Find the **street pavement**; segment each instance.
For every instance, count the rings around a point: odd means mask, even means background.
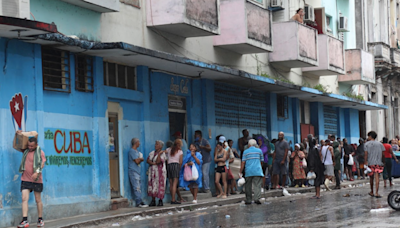
[[[165,213],[134,217],[126,221],[122,221],[119,223],[90,226],[93,227],[110,227],[117,226],[125,228],[138,227],[144,228],[181,227],[190,228],[205,227],[314,227],[400,227],[400,212],[396,212],[387,205],[387,195],[398,187],[400,190],[400,185],[396,185],[392,188],[383,189],[381,181],[381,188],[380,193],[383,197],[379,199],[368,195],[369,190],[369,185],[356,188],[346,188],[329,192],[325,191],[321,193],[321,199],[310,199],[315,193],[308,193],[300,194],[284,197],[270,197],[261,205],[245,205],[241,203],[219,206],[215,205],[207,208],[199,208],[192,210],[180,211],[172,210],[168,213]]]

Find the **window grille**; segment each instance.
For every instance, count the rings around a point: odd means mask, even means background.
[[[93,84],[93,58],[92,56],[82,55],[76,55],[75,58],[75,79],[76,77],[75,85],[75,89],[81,91],[88,92],[92,92],[94,91]]]
[[[127,89],[133,90],[137,90],[137,86],[135,68],[133,67],[126,66],[113,63],[105,62],[104,63],[104,85],[109,86]]]
[[[43,83],[43,89],[46,90],[64,92],[70,92],[70,69],[69,52],[47,47],[42,47],[42,61]]]

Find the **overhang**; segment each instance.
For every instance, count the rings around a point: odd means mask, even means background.
[[[115,62],[132,66],[147,66],[151,69],[158,70],[191,78],[206,79],[247,87],[247,88],[267,92],[271,92],[298,98],[301,100],[312,102],[321,102],[327,105],[344,108],[350,108],[360,110],[372,110],[387,109],[387,106],[366,101],[362,101],[336,94],[323,93],[315,89],[285,83],[261,76],[251,74],[247,72],[231,68],[190,59],[172,54],[153,50],[120,42],[114,43],[104,43],[83,41],[64,36],[60,34],[46,34],[38,37],[39,39],[33,42],[45,45],[52,45],[60,49],[75,52],[83,52],[89,55],[103,57],[105,61],[109,60]]]
[[[50,33],[57,33],[57,25],[51,24],[35,21],[17,18],[10,17],[0,16],[0,37],[11,38],[18,38],[23,40],[26,39],[35,39],[30,36],[33,36]]]

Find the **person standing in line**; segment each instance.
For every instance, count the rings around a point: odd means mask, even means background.
[[[385,164],[383,172],[384,186],[385,189],[387,180],[389,180],[390,187],[392,187],[393,186],[392,181],[392,159],[395,159],[396,163],[400,163],[399,162],[393,151],[392,147],[389,143],[388,145],[388,138],[384,137],[382,141],[385,149],[384,155],[385,157]]]
[[[305,155],[303,151],[300,150],[301,148],[300,144],[295,144],[295,150],[292,152],[291,157],[293,160],[293,176],[295,184],[295,188],[299,187],[303,187],[304,188],[305,186],[303,181],[307,178],[306,177],[302,162],[302,159],[305,159]]]
[[[235,157],[236,158],[240,158],[240,156],[236,148],[233,147],[233,145],[234,141],[230,139],[228,139],[228,145],[231,149]]]
[[[262,186],[261,193],[264,193],[265,184],[266,180],[266,175],[269,173],[265,172],[268,170],[268,147],[266,143],[265,141],[264,143],[264,137],[262,136],[258,136],[257,139],[258,145],[261,150],[263,154],[263,159],[262,170],[264,175],[263,180]]]
[[[197,148],[197,151],[200,151],[203,161],[202,167],[203,181],[203,193],[207,193],[210,192],[209,181],[209,175],[211,160],[211,156],[210,151],[211,153],[211,147],[209,143],[206,139],[203,138],[202,133],[200,130],[196,130],[195,133],[195,144]]]
[[[364,141],[361,137],[359,140],[359,146],[357,147],[356,154],[356,158],[358,162],[359,166],[358,172],[359,176],[362,176],[361,179],[365,179],[364,167],[365,165],[365,154],[364,145]]]
[[[393,138],[391,142],[388,143],[391,144],[393,152],[394,151],[398,151],[399,149],[398,142],[397,138]]]
[[[386,150],[382,143],[376,141],[377,136],[376,132],[372,131],[371,131],[367,134],[368,136],[368,142],[365,143],[365,156],[366,164],[371,170],[371,171],[368,175],[370,178],[370,184],[371,192],[369,192],[369,195],[373,197],[379,198],[383,197],[378,193],[379,189],[379,174],[383,172],[384,166],[385,165],[383,162],[385,157],[384,154]],[[375,195],[374,192],[374,183],[375,185]],[[375,184],[374,182],[375,179]]]
[[[250,139],[248,145],[248,149],[244,150],[241,168],[240,172],[242,173],[244,169],[246,170],[245,185],[245,189],[246,199],[245,204],[251,204],[252,200],[252,193],[254,188],[254,195],[253,199],[256,204],[261,204],[260,200],[261,194],[261,188],[262,178],[264,175],[262,172],[262,165],[264,158],[261,149],[258,148],[257,141],[253,139]]]
[[[19,168],[19,172],[22,173],[21,180],[21,188],[20,188],[22,195],[22,214],[23,218],[17,227],[29,227],[28,216],[28,203],[30,194],[33,190],[37,206],[38,216],[37,227],[44,227],[43,214],[43,204],[41,198],[41,194],[43,190],[43,180],[42,173],[46,160],[45,154],[38,145],[37,138],[33,137],[28,139],[28,148],[20,151],[23,152],[21,163]],[[17,134],[23,132],[21,131],[17,131]]]
[[[182,168],[180,172],[180,179],[179,177],[180,186],[185,188],[189,188],[192,194],[193,198],[193,203],[197,204],[197,199],[198,189],[202,187],[202,174],[201,170],[202,160],[202,155],[198,152],[196,152],[197,149],[195,144],[191,143],[193,144],[190,144],[190,150],[187,151],[185,157],[183,161],[184,166],[182,166]],[[197,180],[193,181],[185,181],[183,175],[184,177],[184,168],[186,166],[191,166],[191,167],[195,166],[199,172],[199,176]]]
[[[183,199],[180,193],[179,187],[178,189],[177,187],[177,192],[176,192],[178,196],[179,200],[179,202],[184,203],[182,202],[186,202],[187,201]],[[166,145],[167,150],[168,148],[172,148],[172,147],[174,144],[174,142],[170,140],[169,140],[165,143]],[[165,164],[165,167],[167,167],[167,164]],[[170,184],[172,183],[167,182]],[[167,173],[168,175],[168,172]],[[167,177],[168,179],[168,176]]]
[[[347,177],[348,180],[353,181],[354,181],[352,171],[352,165],[348,165],[350,155],[354,157],[355,153],[355,152],[351,144],[348,144],[348,142],[346,138],[343,139],[344,157],[344,165],[345,173]]]
[[[163,199],[165,195],[165,191],[167,175],[165,162],[167,159],[166,155],[166,151],[162,151],[163,145],[164,147],[164,142],[158,139],[155,144],[155,150],[150,153],[147,159],[147,163],[150,165],[148,169],[148,195],[153,198],[149,206],[156,206],[155,198],[159,198],[158,206],[163,206]]]
[[[144,161],[142,153],[141,153],[137,150],[140,146],[140,141],[138,138],[134,138],[130,141],[132,146],[128,154],[128,163],[129,177],[133,192],[134,197],[136,202],[136,207],[148,207],[148,205],[144,204],[141,197],[141,182],[140,171],[141,167],[140,164]]]
[[[334,170],[335,180],[336,184],[335,189],[341,189],[341,184],[340,186],[341,181],[341,177],[340,179],[341,173],[341,163],[340,161],[342,157],[342,154],[340,150],[340,145],[338,141],[334,141],[333,143],[334,157]]]
[[[278,140],[275,144],[275,149],[273,167],[273,175],[272,182],[273,180],[273,185],[272,189],[276,189],[278,185],[279,181],[279,175],[282,175],[282,185],[285,185],[286,181],[287,173],[286,161],[288,154],[289,147],[289,143],[284,139],[284,134],[285,133],[281,132],[278,135]]]
[[[226,166],[226,162],[228,155],[227,151],[224,148],[223,143],[219,142],[218,142],[214,152],[215,154],[214,160],[217,165],[215,175],[215,184],[219,194],[215,197],[219,198],[222,197],[223,199],[227,198],[227,179]],[[223,190],[220,183],[221,178],[222,180],[223,186]]]
[[[334,172],[335,158],[332,146],[330,145],[330,141],[328,138],[325,142],[324,146],[321,149],[322,162],[324,165],[325,170],[324,171],[325,178],[324,183],[325,187],[328,191],[332,190],[329,188],[329,185],[330,181],[334,175]]]
[[[248,141],[252,138],[249,135],[249,131],[247,129],[243,129],[242,131],[243,137],[239,138],[238,142],[238,146],[240,151],[240,158],[242,158],[243,153],[248,146]]]
[[[325,178],[324,175],[324,167],[320,157],[322,157],[316,145],[317,141],[315,138],[314,140],[311,134],[307,137],[310,146],[308,158],[308,163],[309,171],[314,173],[316,174],[316,178],[314,180],[315,192],[315,196],[311,197],[315,199],[320,199],[320,187],[323,183]]]
[[[185,153],[189,150],[188,145],[185,139],[183,139],[182,133],[180,131],[176,131],[178,132],[175,132],[173,136],[176,138],[174,139],[180,139],[182,142],[182,148],[181,148],[184,153]]]
[[[176,195],[177,190],[179,181],[179,177],[182,164],[183,160],[183,153],[181,149],[182,143],[181,139],[176,139],[172,147],[166,150],[167,154],[167,175],[170,183],[171,203],[172,204],[181,204],[181,202],[176,201],[175,195]]]

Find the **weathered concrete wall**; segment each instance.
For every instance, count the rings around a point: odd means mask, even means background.
[[[250,3],[246,3],[247,18],[247,22],[248,36],[249,38],[262,42],[266,44],[271,44],[272,41],[271,36],[271,27],[270,16],[271,12],[255,5]]]
[[[328,38],[329,56],[329,64],[332,66],[342,69],[344,69],[344,51],[343,42],[340,41],[331,37]]]
[[[186,0],[186,16],[191,19],[193,19],[200,22],[213,25],[217,27],[219,23],[218,20],[218,9],[217,5],[218,1],[216,0]]]
[[[299,24],[298,29],[298,36],[299,50],[299,54],[300,56],[309,58],[315,60],[317,60],[318,56],[318,54],[316,30]]]

